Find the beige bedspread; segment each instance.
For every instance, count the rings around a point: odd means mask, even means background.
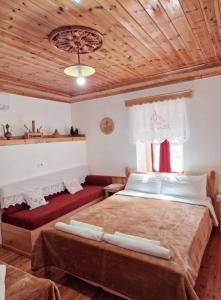
[[[103,242],[93,241],[56,230],[49,230],[42,233],[34,248],[32,259],[33,271],[46,266],[55,266],[77,276],[99,284],[132,299],[149,300],[175,300],[198,299],[193,288],[197,277],[202,257],[211,233],[212,223],[208,208],[184,203],[140,198],[127,196],[114,195],[104,201],[77,213],[74,218],[77,220],[101,226],[109,233],[116,231],[153,239],[160,240],[163,246],[172,250],[172,257],[169,261],[144,254],[138,253]]]
[[[5,284],[6,288],[6,300],[60,300],[60,295],[58,290],[55,284],[51,281],[46,279],[42,279],[38,278],[11,266],[7,265],[6,274],[6,280]]]

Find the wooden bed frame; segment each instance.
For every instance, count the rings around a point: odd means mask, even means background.
[[[215,171],[212,171],[208,174],[207,179],[207,193],[208,197],[211,197],[216,213],[220,210],[221,211],[218,207],[221,207],[220,203],[217,200],[217,175]],[[97,283],[75,275],[75,276],[88,283],[94,286],[99,287],[100,287],[106,291],[114,295],[122,297],[124,299],[131,300],[133,299],[129,298],[122,294],[117,292],[112,289],[102,285],[98,284]],[[140,172],[132,171],[128,166],[125,170],[126,176],[126,182],[131,172],[138,173],[142,173],[144,172]],[[51,271],[51,267],[46,267],[44,270],[46,276],[50,276]],[[200,173],[196,174],[197,173],[184,173],[187,175],[200,175]],[[217,214],[219,222],[221,221],[220,216],[221,215]],[[56,267],[58,269],[63,271],[65,271],[61,269]],[[72,276],[74,275],[70,273]],[[68,273],[67,271],[64,272]]]

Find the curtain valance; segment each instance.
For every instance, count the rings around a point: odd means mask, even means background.
[[[188,138],[188,126],[185,100],[180,98],[176,100],[171,100],[160,102],[156,102],[139,105],[132,106],[128,108],[129,110],[132,129],[133,139],[134,143],[139,142],[137,141],[154,143],[158,142],[161,143],[166,139],[171,142],[184,143]]]

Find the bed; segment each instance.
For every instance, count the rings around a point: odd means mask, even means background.
[[[58,290],[56,286],[52,281],[45,279],[41,279],[31,275],[31,274],[22,271],[12,266],[7,265],[6,273],[5,288],[6,291],[5,296],[5,300],[60,300],[60,295]]]
[[[213,204],[205,205],[188,201],[178,201],[172,197],[165,199],[155,196],[147,196],[125,192],[120,192],[103,201],[76,214],[75,220],[103,227],[105,232],[111,233],[118,231],[128,234],[161,241],[162,245],[172,251],[172,259],[166,260],[121,248],[117,246],[103,242],[94,241],[56,230],[43,231],[35,245],[32,256],[32,269],[36,270],[47,267],[54,266],[91,283],[100,286],[113,293],[128,299],[142,299],[154,300],[158,299],[169,300],[173,299],[180,300],[190,299],[194,300],[198,299],[194,289],[201,261],[212,230],[213,224],[217,225],[216,215],[211,214]],[[214,202],[216,195],[215,180],[215,175],[213,171],[208,179],[207,191]]]

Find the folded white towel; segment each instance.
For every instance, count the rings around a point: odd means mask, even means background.
[[[170,259],[171,257],[171,251],[168,249],[154,244],[149,242],[150,241],[140,241],[125,237],[116,235],[108,234],[104,234],[103,236],[103,240],[107,242],[123,248],[142,253],[166,259]]]
[[[91,229],[92,230],[103,231],[103,228],[92,224],[87,223],[74,220],[71,220],[70,223],[70,225],[74,225],[79,227]]]
[[[6,265],[0,265],[0,299],[3,300],[5,299],[5,285],[6,269]]]
[[[60,222],[58,222],[55,224],[55,228],[62,231],[66,232],[82,237],[89,239],[95,240],[97,241],[101,241],[103,237],[104,232],[102,231],[94,230],[86,228],[82,228],[78,226],[68,224]]]
[[[119,236],[120,236],[136,240],[136,241],[149,242],[153,244],[161,246],[160,245],[160,241],[158,240],[152,240],[137,236],[130,235],[119,232],[115,232],[114,235]]]

